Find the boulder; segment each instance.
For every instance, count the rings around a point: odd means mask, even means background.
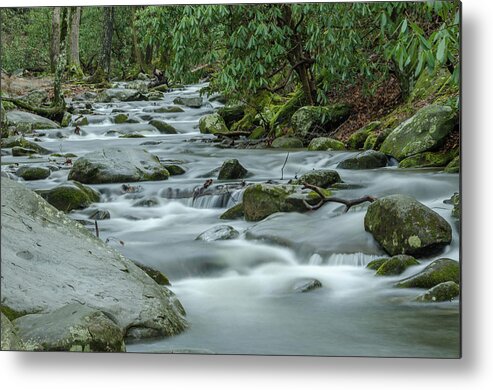
[[[228,129],[225,123],[223,118],[217,113],[212,113],[214,114],[209,114],[201,117],[199,121],[199,129],[202,134],[212,134],[228,132]]]
[[[45,179],[49,177],[51,173],[50,169],[46,167],[36,166],[22,166],[16,171],[16,175],[22,178],[27,181],[34,180],[40,180]]]
[[[2,218],[1,240],[2,244],[2,276],[1,280],[2,304],[17,312],[43,314],[52,312],[66,305],[77,302],[100,311],[117,324],[126,336],[167,336],[179,333],[187,326],[173,293],[164,287],[159,285],[131,261],[109,246],[84,227],[50,205],[44,200],[23,185],[8,179],[1,178]]]
[[[291,118],[291,122],[294,131],[294,135],[302,140],[306,145],[314,138],[322,136],[328,132],[335,129],[349,117],[350,109],[347,105],[339,104],[330,106],[323,107],[321,106],[305,106],[296,111]]]
[[[32,314],[21,317],[13,322],[20,336],[29,350],[44,351],[66,351],[89,352],[125,352],[125,347],[122,331],[117,324],[100,311],[79,303],[72,303],[46,314]],[[28,347],[35,344],[34,348]]]
[[[365,230],[371,233],[375,239],[389,255],[407,254],[415,256],[425,256],[438,251],[451,242],[452,232],[450,225],[438,214],[408,195],[392,195],[381,198],[370,204],[367,210],[364,221]]]
[[[68,212],[75,209],[82,209],[87,207],[93,203],[100,201],[100,194],[88,186],[85,186],[77,182],[72,183],[65,183],[51,189],[45,190],[37,190],[36,192],[51,205],[61,211]]]
[[[377,271],[385,262],[389,260],[389,258],[379,258],[381,259],[376,259],[369,262],[366,266],[366,268]]]
[[[159,205],[160,204],[159,200],[155,197],[146,197],[132,204],[133,207],[155,207]]]
[[[134,263],[141,269],[149,276],[159,285],[165,286],[169,286],[171,285],[167,277],[161,272],[148,266],[142,265],[144,264]],[[178,307],[182,309],[181,303]],[[185,314],[183,309],[183,311],[182,315],[183,314]]]
[[[142,110],[145,112],[164,113],[173,113],[184,112],[184,111],[181,107],[177,106],[162,106],[158,107],[147,107]]]
[[[122,113],[118,113],[113,119],[113,122],[117,124],[125,123],[128,119],[129,118],[127,114]]]
[[[456,282],[452,281],[447,281],[449,282],[444,282],[437,285],[428,290],[424,293],[418,296],[415,300],[419,302],[436,302],[451,301],[458,297],[460,293],[460,287]]]
[[[6,111],[6,117],[7,125],[14,127],[18,130],[22,132],[26,132],[37,129],[52,129],[61,127],[57,123],[41,116],[31,113],[23,111],[16,110]]]
[[[297,281],[296,281],[293,287],[294,292],[300,293],[304,293],[309,292],[322,287],[322,283],[319,280],[315,279],[302,279]]]
[[[374,133],[376,129],[380,126],[381,122],[375,121],[376,122],[371,122],[362,128],[353,133],[348,139],[347,143],[348,149],[359,149],[363,148],[367,139],[370,134]]]
[[[173,103],[186,106],[192,108],[199,108],[202,106],[203,102],[203,98],[199,96],[195,97],[188,97],[182,96],[184,97],[178,97],[173,100]]]
[[[403,280],[402,280],[395,284],[396,287],[407,288],[431,288],[441,283],[451,281],[459,284],[460,274],[460,266],[458,261],[446,258],[442,258],[434,261],[417,274]]]
[[[449,164],[445,167],[444,172],[449,173],[459,173],[460,169],[460,156],[456,156],[453,160],[449,162]]]
[[[288,136],[282,136],[277,138],[272,142],[272,146],[273,148],[286,149],[292,149],[303,148],[303,143],[299,138]]]
[[[180,175],[181,175],[187,172],[181,167],[175,164],[169,164],[163,163],[163,165],[168,171],[171,176]]]
[[[399,168],[415,168],[438,167],[444,167],[450,162],[453,157],[451,153],[437,152],[423,152],[406,158],[399,162]]]
[[[175,128],[164,121],[158,120],[152,120],[148,123],[158,129],[160,133],[169,134],[177,134],[177,132]]]
[[[2,148],[8,148],[19,147],[32,150],[39,154],[45,155],[51,153],[51,151],[37,144],[37,143],[26,140],[23,136],[12,136],[10,137],[1,139],[1,144]]]
[[[333,170],[325,169],[317,169],[305,173],[297,179],[291,181],[290,184],[297,184],[301,185],[305,182],[309,184],[314,185],[318,187],[325,188],[329,187],[334,184],[342,182],[341,178],[337,171]]]
[[[364,169],[373,169],[387,166],[388,161],[386,156],[382,153],[377,151],[372,150],[368,150],[354,156],[344,160],[340,162],[337,166],[337,168],[346,169],[353,169],[357,170]]]
[[[105,103],[123,101],[135,101],[146,100],[145,96],[137,90],[133,89],[129,89],[111,88],[112,89],[107,89],[101,92],[96,98],[97,101]]]
[[[12,148],[12,156],[17,157],[24,156],[28,156],[32,155],[37,154],[36,150],[16,146]]]
[[[458,123],[458,111],[448,106],[430,105],[419,110],[414,116],[402,123],[390,133],[381,146],[380,151],[395,158],[400,161],[407,157],[423,152],[432,150],[440,146],[448,135]]]
[[[111,218],[111,214],[110,214],[109,210],[105,209],[96,209],[89,215],[89,219],[92,220],[106,220]]]
[[[243,167],[237,159],[231,159],[225,161],[222,165],[219,171],[218,178],[220,180],[225,180],[240,179],[246,177],[248,172],[246,168]]]
[[[239,232],[231,226],[227,225],[217,225],[205,231],[198,236],[195,240],[204,241],[211,241],[226,240],[235,239],[239,237]]]
[[[313,138],[310,142],[308,146],[308,151],[319,151],[340,150],[344,150],[345,146],[343,142],[327,137],[316,137],[318,138]]]
[[[244,212],[243,203],[240,203],[232,207],[227,210],[222,214],[221,213],[220,219],[228,220],[232,220],[242,218],[244,217]]]
[[[9,351],[7,350],[14,351],[23,350],[24,346],[21,340],[18,335],[18,331],[3,312],[0,314],[1,318],[1,350],[4,351]]]
[[[245,113],[245,106],[243,105],[236,105],[232,106],[225,106],[219,109],[217,112],[223,119],[227,127],[230,128],[233,123],[238,121],[242,119],[244,117]]]
[[[398,275],[405,271],[409,267],[414,265],[418,265],[420,264],[414,257],[406,255],[396,255],[391,258],[387,259],[377,268],[376,273],[377,276],[383,276]]]
[[[68,175],[69,180],[73,180],[87,184],[112,183],[147,181],[165,180],[169,178],[169,173],[164,166],[160,163],[158,158],[144,150],[138,149],[116,148],[108,148],[98,151],[89,153],[82,157],[76,160]]]

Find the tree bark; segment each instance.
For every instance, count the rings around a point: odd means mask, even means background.
[[[108,80],[109,78],[111,67],[111,61],[112,39],[113,34],[114,14],[114,7],[104,7],[103,26],[103,32],[101,53],[100,57],[99,66],[103,72],[105,80]]]
[[[70,67],[75,67],[76,71],[80,71],[79,43],[80,20],[81,18],[81,7],[72,7],[70,11],[70,24],[69,47],[70,47],[69,54],[68,62]]]
[[[144,70],[144,66],[143,62],[142,55],[138,42],[138,39],[137,32],[135,24],[136,24],[136,7],[131,7],[132,17],[132,34],[133,50],[133,54],[134,60],[137,65],[141,71]]]
[[[56,64],[57,58],[60,52],[60,23],[61,7],[54,7],[52,15],[52,27],[51,25],[52,31],[51,37],[50,54],[50,63],[51,73],[55,73],[56,68]]]

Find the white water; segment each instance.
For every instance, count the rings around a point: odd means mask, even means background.
[[[207,102],[201,109],[184,108],[185,112],[157,114],[149,111],[159,106],[168,106],[176,96],[197,94],[200,86],[190,86],[186,90],[167,93],[163,101],[94,104],[94,114],[80,136],[73,134],[73,127],[49,132],[42,145],[56,152],[73,153],[79,156],[102,147],[116,145],[145,148],[162,160],[178,160],[187,173],[159,182],[132,183],[141,187],[141,192],[128,194],[121,192],[120,184],[94,185],[103,194],[102,202],[86,210],[72,213],[75,219],[86,219],[95,208],[104,208],[110,211],[112,219],[99,221],[101,239],[112,238],[109,242],[125,255],[167,273],[172,283],[172,288],[186,309],[190,328],[176,337],[127,343],[127,351],[279,354],[455,357],[459,349],[459,306],[457,302],[431,305],[411,303],[420,290],[392,288],[393,282],[417,272],[439,256],[459,260],[459,231],[450,216],[451,206],[442,203],[459,189],[459,175],[442,174],[434,170],[400,170],[394,167],[363,171],[338,170],[347,184],[358,184],[357,188],[337,191],[338,196],[352,198],[370,194],[378,197],[395,193],[412,195],[447,219],[453,228],[453,243],[438,256],[428,258],[398,277],[377,278],[364,265],[384,254],[363,226],[366,205],[360,205],[343,214],[341,205],[328,204],[318,211],[303,214],[293,213],[276,214],[259,223],[220,220],[218,216],[241,199],[241,190],[192,199],[193,190],[211,176],[210,172],[228,158],[238,158],[251,174],[247,181],[279,180],[286,152],[277,150],[231,150],[215,148],[213,144],[188,140],[212,138],[198,133],[198,119],[219,105]],[[284,169],[284,178],[292,178],[314,168],[334,168],[352,152],[316,152],[292,151]],[[194,241],[198,235],[212,226],[226,223],[243,233],[238,240],[219,242]],[[177,128],[178,135],[160,135],[141,116],[165,120]],[[62,169],[45,180],[25,184],[33,188],[47,188],[67,180],[68,169]],[[300,279],[316,278],[323,284],[322,288],[304,294],[294,292],[293,287]],[[120,125],[112,124],[112,109],[122,110],[142,123]],[[147,138],[123,139],[107,132],[112,130],[141,133]],[[135,207],[136,201],[153,197],[158,203],[153,207]],[[37,162],[29,159],[7,157],[2,162]],[[263,240],[245,239],[247,230]],[[143,141],[163,141],[156,145],[139,146]],[[68,137],[59,140],[57,133]]]

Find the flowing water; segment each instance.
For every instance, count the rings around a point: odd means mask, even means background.
[[[156,108],[170,105],[177,96],[195,96],[203,85],[195,85],[163,95],[165,99],[153,102],[95,103],[89,126],[81,126],[81,135],[73,134],[73,127],[48,131],[42,145],[56,152],[82,154],[110,146],[145,148],[163,161],[174,160],[187,172],[164,181],[128,183],[139,187],[136,193],[124,193],[120,184],[93,185],[103,194],[101,202],[85,210],[71,213],[72,218],[84,220],[97,208],[109,209],[111,219],[99,221],[100,236],[128,257],[160,270],[169,277],[173,290],[186,309],[190,328],[176,337],[127,342],[127,350],[133,352],[193,352],[197,353],[367,356],[457,357],[460,349],[459,302],[424,304],[411,301],[423,290],[392,288],[395,281],[418,272],[436,258],[445,256],[459,261],[459,230],[451,215],[451,206],[442,202],[459,189],[459,176],[432,170],[402,170],[392,167],[364,171],[338,170],[348,189],[337,190],[337,197],[354,198],[369,194],[377,197],[397,193],[412,195],[444,217],[453,227],[453,243],[437,256],[423,259],[420,266],[411,267],[398,277],[377,277],[364,265],[385,254],[364,229],[363,221],[367,204],[358,205],[345,215],[341,204],[328,204],[319,210],[307,213],[278,213],[261,222],[223,221],[218,218],[226,209],[241,201],[241,190],[226,190],[217,187],[228,183],[215,181],[215,194],[192,199],[193,190],[218,174],[210,174],[228,158],[236,158],[251,172],[246,182],[279,181],[287,151],[271,149],[222,149],[202,140],[214,138],[198,132],[198,119],[221,105],[207,100],[200,110],[184,107],[182,113],[155,113]],[[338,162],[355,153],[291,151],[284,170],[284,182],[314,168],[335,168]],[[211,227],[227,223],[242,233],[238,239],[212,242],[195,241],[198,235]],[[48,188],[67,181],[68,168],[55,172],[46,180],[25,183],[32,188]],[[180,134],[172,135],[161,134],[147,123],[151,119],[162,119],[176,128]],[[303,280],[317,278],[324,287],[305,293],[294,292],[294,287]],[[111,122],[116,112],[126,112],[140,123],[117,125]],[[46,163],[46,159],[37,160],[3,157],[3,163],[13,162]],[[147,138],[118,138],[119,133],[138,132]],[[154,200],[150,207],[136,205],[141,199]],[[148,145],[140,145],[148,141],[161,141]]]

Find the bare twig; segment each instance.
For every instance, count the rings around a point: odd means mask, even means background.
[[[281,169],[281,180],[283,180],[283,172],[286,164],[288,160],[289,156],[290,153],[288,152],[286,156],[286,158],[283,165]]]
[[[99,238],[99,229],[98,225],[97,220],[94,221],[95,227],[95,229],[96,237]]]
[[[322,207],[325,203],[330,202],[342,203],[347,206],[344,211],[346,213],[351,207],[365,202],[371,202],[369,203],[375,202],[376,198],[372,196],[366,195],[360,198],[349,200],[344,199],[336,197],[325,197],[321,188],[314,185],[309,184],[305,182],[302,183],[304,187],[312,190],[318,194],[321,199],[318,203],[314,205],[310,205],[306,200],[303,200],[304,205],[310,210],[316,210]]]

